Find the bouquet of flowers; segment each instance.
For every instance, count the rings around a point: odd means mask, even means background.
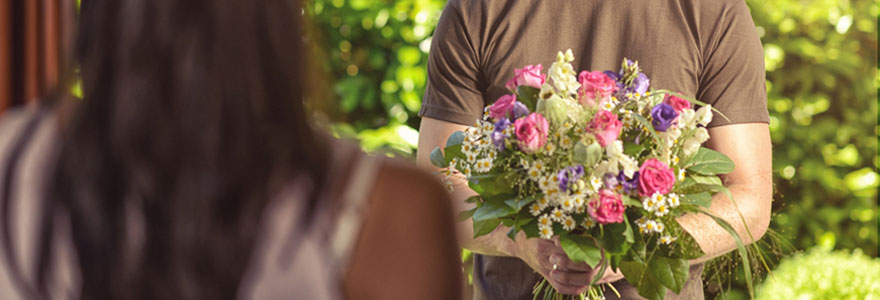
[[[450,136],[444,149],[434,149],[430,156],[433,164],[445,169],[446,177],[458,172],[466,176],[469,187],[479,194],[466,200],[476,208],[461,213],[460,219],[472,218],[475,237],[491,233],[501,224],[509,228],[508,235],[512,238],[521,231],[530,238],[559,238],[561,246],[572,261],[583,262],[604,272],[607,267],[619,269],[643,297],[660,300],[670,289],[678,294],[688,277],[688,260],[704,255],[693,239],[677,222],[675,218],[685,213],[706,213],[714,193],[723,192],[730,196],[717,175],[732,172],[734,163],[725,155],[701,146],[709,137],[705,126],[714,118],[711,106],[674,92],[650,89],[650,79],[641,72],[638,63],[625,59],[619,72],[584,71],[577,75],[571,64],[574,55],[569,51],[560,52],[546,74],[541,74],[542,65],[528,66],[517,70],[506,86],[511,92],[485,108],[483,116],[474,126]],[[535,286],[535,294],[561,296],[544,281]],[[740,254],[745,253],[741,241],[729,224],[713,216],[740,244]],[[601,298],[603,291],[601,287],[594,286],[580,297]]]

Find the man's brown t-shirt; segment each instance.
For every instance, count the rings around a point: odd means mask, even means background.
[[[428,62],[428,81],[420,115],[426,117],[472,126],[482,115],[483,107],[508,92],[504,85],[514,74],[514,69],[533,64],[542,64],[546,69],[555,60],[557,52],[572,49],[575,55],[575,70],[617,71],[623,58],[637,60],[644,73],[649,77],[653,88],[674,90],[711,104],[728,118],[716,116],[709,127],[740,123],[769,122],[766,104],[765,72],[762,47],[748,9],[743,0],[654,0],[650,1],[638,0],[451,0],[444,9],[434,35]],[[515,258],[476,256],[474,274],[477,297],[489,299],[532,299],[531,288],[541,277],[521,261]],[[668,295],[668,299],[702,299],[699,265],[693,267],[691,278],[681,295]],[[625,300],[637,297],[636,292],[624,281],[615,285],[631,294],[624,293]]]

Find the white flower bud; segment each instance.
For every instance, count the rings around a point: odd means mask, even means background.
[[[692,137],[692,138],[687,139],[682,146],[682,150],[685,156],[690,156],[696,153],[699,149],[701,145],[701,142],[697,141],[696,138]]]
[[[713,116],[711,108],[712,108],[711,105],[707,104],[699,109],[696,113],[696,119],[700,125],[706,126],[707,125],[712,121]]]
[[[697,139],[697,142],[702,143],[708,140],[709,139],[709,135],[707,129],[703,127],[700,127],[696,129],[694,134],[694,138]]]
[[[691,128],[695,126],[695,111],[692,109],[683,109],[679,117],[679,126],[681,126],[685,128]]]

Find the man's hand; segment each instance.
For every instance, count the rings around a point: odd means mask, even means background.
[[[534,270],[546,278],[551,285],[560,293],[572,295],[584,293],[600,270],[598,266],[594,269],[584,263],[574,262],[569,259],[559,244],[558,237],[552,240],[542,239],[523,239],[519,244],[517,256],[524,261]],[[612,282],[623,279],[623,274],[613,271],[608,267],[596,284],[600,284]]]

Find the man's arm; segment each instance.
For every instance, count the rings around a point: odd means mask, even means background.
[[[473,238],[473,222],[469,219],[456,224],[460,242],[463,247],[477,253],[496,256],[517,256],[517,244],[506,236],[506,231],[503,225],[498,228],[493,232],[475,239]],[[466,130],[467,126],[439,120],[427,117],[423,117],[420,125],[417,164],[424,169],[434,172],[439,171],[437,167],[432,165],[430,161],[430,152],[437,147],[442,147],[446,144],[446,140],[453,132]],[[471,209],[475,206],[464,202],[466,198],[477,194],[469,188],[463,176],[458,175],[453,178],[454,190],[452,197],[453,209],[456,213]],[[525,236],[516,238],[521,241]]]
[[[747,245],[762,237],[769,226],[772,200],[772,159],[771,144],[768,125],[764,123],[744,123],[709,128],[710,139],[704,145],[728,156],[735,164],[735,171],[722,176],[723,183],[729,190],[734,198],[732,202],[722,193],[715,195],[709,210],[731,224]],[[693,236],[706,255],[693,262],[703,262],[726,253],[736,248],[736,243],[729,233],[708,216],[700,214],[687,214],[678,219],[682,227]],[[744,219],[748,227],[743,223]]]

